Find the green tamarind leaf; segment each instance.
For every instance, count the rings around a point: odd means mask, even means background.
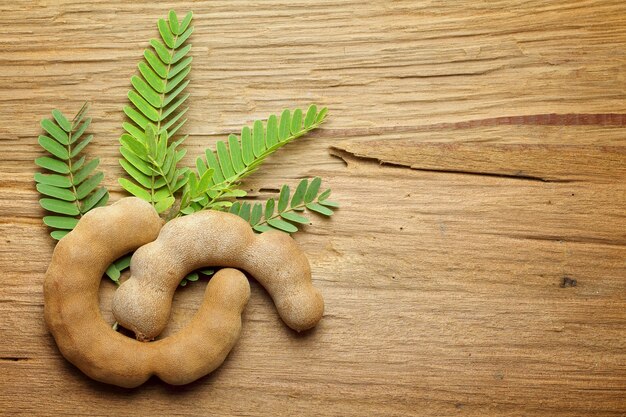
[[[308,188],[304,197],[304,199],[305,203],[309,203],[313,201],[317,195],[318,194],[321,183],[321,178],[319,177],[315,177],[311,182]]]
[[[141,78],[135,75],[131,79],[131,84],[141,95],[150,105],[156,108],[160,108],[162,104],[162,96],[158,93]]]
[[[299,205],[304,201],[304,197],[308,187],[308,180],[306,179],[302,179],[304,180],[301,180],[296,189],[292,198],[291,205],[292,209],[293,208]]]
[[[67,149],[55,140],[46,136],[41,135],[38,139],[39,144],[46,150],[50,153],[58,158],[65,160],[69,159],[69,153]]]
[[[332,201],[326,200],[322,200],[324,201],[319,201],[319,205],[320,204],[327,207],[338,208],[340,207],[339,203]]]
[[[128,268],[130,265],[132,254],[127,254],[129,255],[125,255],[114,262],[114,263],[118,270],[122,271]]]
[[[144,62],[139,62],[138,67],[139,71],[144,78],[150,85],[153,89],[159,93],[163,93],[165,88],[163,79],[158,76],[157,73]]]
[[[145,175],[152,175],[152,171],[149,164],[138,156],[133,152],[127,148],[123,147],[120,147],[120,152],[124,158],[138,170]]]
[[[144,52],[144,57],[154,71],[160,78],[164,79],[167,75],[167,68],[159,58],[150,50],[146,49]]]
[[[126,160],[120,158],[119,163],[128,174],[143,187],[148,189],[153,186],[152,179],[147,175],[137,169],[130,163]]]
[[[110,264],[107,268],[105,272],[106,275],[112,280],[116,282],[118,281],[121,275],[120,271],[116,266],[115,264]]]
[[[43,198],[39,200],[41,206],[45,209],[52,212],[74,216],[80,214],[78,207],[72,202],[62,201],[57,199],[51,198]]]
[[[54,228],[59,229],[66,229],[71,230],[75,227],[78,222],[78,218],[59,216],[43,216],[43,222],[47,225]]]
[[[328,208],[317,203],[309,203],[305,205],[308,209],[327,216],[331,216],[334,212]]]
[[[193,14],[190,10],[187,14],[183,19],[179,26],[179,30],[177,34],[179,35],[185,32],[188,28],[193,16]]]
[[[331,189],[328,189],[326,190],[320,194],[319,193],[318,200],[321,201],[325,200],[330,196],[331,192]]]
[[[297,227],[292,224],[285,221],[281,219],[275,218],[274,219],[270,219],[267,221],[268,225],[269,225],[275,228],[288,233],[293,233],[298,231]]]
[[[200,178],[200,179],[198,183],[198,190],[201,192],[205,192],[209,186],[210,182],[212,181],[213,175],[213,169],[207,169]]]
[[[177,51],[175,53],[172,57],[171,62],[171,64],[175,64],[187,55],[187,54],[191,49],[192,45],[189,44],[182,48],[181,48]]]
[[[251,207],[249,202],[244,202],[241,206],[241,208],[239,212],[239,216],[248,222],[250,218],[251,211]]]
[[[89,135],[73,148],[70,154],[70,157],[73,158],[77,156],[91,141],[93,139],[93,135]]]
[[[283,212],[285,213],[281,213],[281,217],[286,220],[297,223],[304,224],[309,224],[310,220],[305,217],[293,212]]]
[[[51,119],[43,119],[41,122],[41,127],[48,133],[57,141],[62,145],[67,145],[69,142],[69,138],[67,132],[54,123]]]
[[[182,71],[186,69],[191,63],[193,61],[193,57],[190,56],[185,59],[181,61],[171,68],[168,74],[168,79],[172,79]]]
[[[131,151],[141,159],[145,161],[148,156],[148,151],[144,144],[143,144],[137,139],[135,137],[128,134],[123,134],[119,140],[122,146],[127,149]]]
[[[51,237],[55,239],[55,240],[59,240],[61,239],[71,231],[68,230],[55,230],[50,233]]]
[[[91,118],[86,118],[85,120],[80,127],[73,132],[72,133],[70,138],[69,139],[69,144],[72,144],[81,138],[83,134],[90,124],[91,122]],[[79,122],[74,122],[77,123]]]
[[[292,115],[291,123],[291,127],[290,129],[292,134],[296,134],[300,132],[302,129],[302,110],[298,108],[299,109],[295,109]]]
[[[257,232],[262,233],[267,231],[272,230],[272,228],[264,224],[260,224],[262,225],[257,225],[253,226],[253,230]]]
[[[193,26],[188,28],[182,33],[181,33],[176,41],[174,46],[175,48],[179,48],[190,36],[193,32]]]
[[[278,133],[278,119],[275,115],[271,115],[268,119],[266,127],[266,144],[268,148],[272,147],[279,142]]]
[[[56,174],[49,174],[35,173],[34,177],[35,181],[42,184],[46,184],[58,187],[67,188],[71,187],[72,183],[68,177]]]
[[[85,213],[94,208],[97,207],[105,206],[109,198],[109,194],[106,188],[102,187],[99,188],[83,201],[81,207],[81,213]]]
[[[98,172],[83,182],[77,187],[76,192],[78,199],[82,200],[97,187],[104,178],[104,172]]]
[[[285,109],[282,113],[280,119],[279,128],[278,130],[279,140],[282,141],[286,140],[289,136],[291,123],[291,118],[289,109]]]
[[[269,220],[273,214],[274,212],[275,203],[274,199],[268,199],[265,206],[265,211],[264,215],[266,220]]]
[[[42,194],[62,200],[69,201],[75,201],[76,197],[73,192],[66,188],[62,188],[51,185],[40,183],[36,185],[37,190]]]
[[[73,177],[73,184],[78,185],[82,183],[97,167],[99,164],[99,159],[95,158],[82,167]]]
[[[287,209],[289,201],[290,191],[289,187],[287,185],[283,185],[280,192],[277,207],[278,212],[281,213],[285,211]]]
[[[123,109],[124,113],[140,128],[144,130],[147,125],[151,123],[151,121],[133,107],[126,105]],[[138,137],[133,133],[127,129],[132,136]],[[143,132],[142,135],[143,137]]]
[[[169,196],[165,198],[156,202],[154,206],[155,210],[159,213],[162,213],[169,209],[173,204],[175,202],[175,198],[171,196]]]
[[[309,128],[315,123],[317,112],[317,106],[313,104],[311,105],[310,105],[306,113],[304,124],[305,128]]]
[[[158,26],[159,32],[162,38],[165,43],[169,48],[173,49],[175,44],[174,35],[171,31],[167,23],[164,19],[159,19],[158,22]]]
[[[121,186],[127,191],[133,195],[142,199],[146,201],[151,202],[151,197],[149,193],[144,189],[140,187],[134,183],[124,178],[119,178],[118,181]]]
[[[177,35],[179,30],[179,24],[177,16],[174,10],[170,10],[168,14],[168,22],[171,30],[174,35]]]
[[[232,165],[235,172],[239,173],[245,170],[246,166],[245,165],[242,158],[242,151],[238,139],[235,135],[231,134],[228,138],[228,149],[230,153]]]
[[[160,59],[166,64],[170,64],[171,60],[169,52],[167,48],[161,42],[156,39],[152,39],[151,38],[150,43],[152,45]]]
[[[167,106],[186,88],[190,81],[186,79],[186,81],[178,85],[176,89],[175,89],[165,96],[164,103],[163,101],[163,106]]]
[[[233,205],[229,208],[229,212],[233,214],[238,214],[240,210],[241,206],[241,203],[237,201],[232,204]]]
[[[233,168],[230,156],[228,152],[228,149],[223,141],[218,141],[216,144],[216,148],[220,165],[225,178],[227,179],[234,176],[235,172]]]
[[[255,157],[254,150],[250,128],[246,125],[242,130],[241,135],[242,157],[245,164],[248,166],[253,162]]]
[[[66,132],[70,132],[72,125],[58,109],[55,109],[51,111],[54,118],[60,127]]]
[[[40,157],[35,160],[36,165],[49,170],[62,174],[66,174],[70,172],[69,166],[65,163],[56,159],[49,157]]]
[[[184,69],[174,77],[170,79],[167,83],[165,90],[166,93],[169,93],[173,91],[185,78],[189,73],[192,67],[188,66]]]
[[[72,173],[76,173],[79,169],[81,169],[83,165],[86,160],[86,156],[84,155],[83,155],[76,161],[72,163],[71,171]]]
[[[256,203],[252,209],[251,212],[250,216],[249,223],[254,226],[254,225],[258,224],[262,217],[263,211],[262,204],[258,203]]]
[[[321,109],[316,118],[316,123],[318,123],[318,124],[324,121],[325,118],[328,111],[329,110],[325,107]]]
[[[139,94],[135,93],[137,92],[130,90],[127,95],[130,100],[142,114],[152,121],[155,122],[159,120],[159,112],[143,98]]]
[[[254,151],[254,155],[258,157],[262,155],[265,150],[265,142],[263,124],[260,120],[254,121],[252,132],[252,138]]]

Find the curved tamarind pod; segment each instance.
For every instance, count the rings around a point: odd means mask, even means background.
[[[129,388],[139,386],[153,374],[170,384],[186,384],[216,369],[224,360],[238,339],[241,328],[241,314],[249,298],[250,288],[246,276],[235,269],[224,269],[214,276],[207,286],[203,303],[189,324],[176,334],[153,343],[143,343],[116,332],[103,320],[98,303],[98,291],[101,278],[108,265],[120,256],[156,238],[162,225],[161,220],[151,205],[138,198],[125,198],[110,206],[91,210],[79,221],[76,227],[57,244],[44,281],[44,311],[46,323],[64,357],[93,379],[103,382]],[[165,261],[161,259],[153,260],[157,265]]]
[[[190,272],[201,267],[212,266],[225,266],[244,270],[251,274],[270,294],[283,321],[294,330],[301,331],[314,327],[322,317],[324,305],[320,292],[312,285],[310,267],[306,256],[289,235],[274,230],[257,236],[246,221],[233,214],[214,211],[202,211],[167,222],[156,240],[139,248],[131,259],[131,277],[118,288],[114,296],[112,311],[118,322],[126,328],[134,331],[138,340],[149,340],[157,336],[164,328],[169,318],[173,295],[181,280]],[[168,260],[156,264],[154,259]]]

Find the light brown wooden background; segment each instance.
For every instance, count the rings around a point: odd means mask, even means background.
[[[538,114],[626,114],[626,4],[622,1],[314,1],[124,2],[61,1],[2,1],[0,13],[0,415],[133,415],[474,416],[622,416],[626,414],[626,132],[622,116],[531,117]],[[255,282],[240,341],[220,370],[186,387],[174,388],[154,380],[131,392],[90,381],[61,357],[43,322],[42,281],[52,250],[32,179],[35,158],[43,154],[37,144],[38,123],[54,106],[71,115],[85,99],[92,103],[94,141],[89,153],[100,156],[114,200],[120,198],[117,144],[129,82],[149,38],[156,36],[155,22],[173,6],[181,13],[195,11],[194,56],[187,141],[189,165],[203,149],[254,119],[312,102],[330,107],[329,122],[319,132],[280,151],[246,184],[257,199],[271,197],[282,183],[296,184],[299,178],[321,175],[343,207],[329,222],[319,218],[295,237],[310,258],[315,282],[325,296],[327,309],[321,324],[309,334],[298,336],[282,325],[268,296]],[[170,332],[180,328],[198,307],[204,283],[178,291]],[[102,282],[102,309],[108,318],[113,284]],[[568,277],[577,285],[560,287]]]

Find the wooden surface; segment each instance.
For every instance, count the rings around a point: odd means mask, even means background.
[[[56,1],[4,1],[0,6],[0,270],[0,415],[133,415],[468,416],[622,416],[626,414],[626,21],[624,1],[303,1],[168,3]],[[254,119],[312,102],[330,107],[329,122],[319,132],[280,151],[247,184],[258,200],[272,196],[282,183],[296,184],[300,177],[321,176],[343,206],[331,220],[318,219],[295,237],[310,258],[315,282],[326,298],[326,314],[319,326],[307,335],[296,335],[281,323],[267,294],[254,282],[241,339],[220,370],[190,385],[172,388],[155,379],[131,392],[90,381],[61,357],[43,322],[42,280],[54,245],[42,224],[33,177],[39,121],[55,107],[72,114],[85,99],[92,103],[94,142],[89,151],[101,157],[113,200],[121,198],[117,146],[129,82],[149,38],[156,36],[155,22],[173,5],[181,12],[194,9],[195,23],[187,164],[206,147]],[[181,327],[197,308],[205,284],[200,282],[178,292],[169,333]],[[109,320],[113,284],[102,283],[102,309]]]

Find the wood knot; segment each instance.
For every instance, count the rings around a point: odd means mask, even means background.
[[[567,276],[564,276],[560,285],[561,288],[576,287],[578,281]]]

